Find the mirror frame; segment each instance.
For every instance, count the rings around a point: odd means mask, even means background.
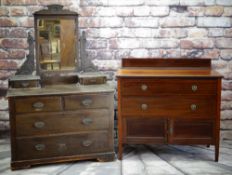
[[[78,13],[64,9],[62,5],[58,5],[54,4],[56,5],[47,5],[48,9],[44,9],[36,12],[34,14],[34,25],[35,33],[36,61],[36,74],[38,75],[51,77],[51,75],[57,76],[57,74],[67,74],[71,73],[76,72],[80,69],[81,65],[79,57],[80,57],[79,48],[79,44],[78,21]],[[76,46],[75,49],[75,65],[73,65],[74,69],[66,70],[61,70],[63,69],[57,70],[46,70],[42,69],[40,64],[39,47],[38,38],[39,40],[39,30],[38,23],[40,19],[73,19],[75,23],[75,34],[74,34]]]

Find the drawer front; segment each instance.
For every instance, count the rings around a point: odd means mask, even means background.
[[[122,110],[122,115],[141,116],[148,116],[148,115],[168,117],[192,117],[207,118],[211,118],[215,117],[216,113],[216,101],[214,96],[200,96],[196,97],[190,96],[161,96],[157,97],[153,97],[155,98],[149,97],[145,98],[133,97],[123,97],[121,106]]]
[[[143,143],[147,142],[152,143],[166,143],[166,139],[167,121],[164,119],[144,118],[137,118],[132,117],[124,119],[123,123],[124,133],[124,138],[126,139],[126,143],[136,143],[140,142]]]
[[[85,109],[88,108],[108,108],[111,104],[112,106],[113,100],[113,96],[109,94],[101,94],[95,95],[91,94],[93,95],[77,95],[65,96],[64,98],[65,106],[65,110]]]
[[[83,110],[77,111],[70,113],[71,112],[59,113],[44,113],[43,115],[39,114],[26,114],[16,115],[16,134],[18,137],[21,136],[45,135],[47,134],[62,133],[71,132],[84,131],[99,130],[108,129],[109,127],[109,111],[107,110],[102,109],[100,110]]]
[[[217,90],[217,83],[215,80],[209,79],[205,80],[193,79],[138,79],[123,79],[121,85],[121,91],[122,95],[144,96],[156,95],[159,94],[195,94],[193,95],[200,94],[216,94]]]
[[[32,80],[30,81],[11,81],[9,85],[11,88],[29,88],[36,87],[40,87],[39,81],[37,80]]]
[[[106,131],[102,131],[100,132],[89,133],[83,134],[63,135],[61,136],[39,137],[29,139],[17,139],[16,142],[17,149],[16,158],[19,160],[37,159],[42,158],[47,158],[63,156],[70,156],[95,153],[106,151],[110,150],[108,142],[108,135]]]
[[[57,96],[51,97],[47,97],[43,96],[45,97],[30,97],[16,98],[15,101],[15,107],[16,113],[28,113],[33,112],[31,113],[38,112],[57,111],[61,111],[62,109],[61,97],[55,97]]]

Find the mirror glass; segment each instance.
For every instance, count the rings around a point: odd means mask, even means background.
[[[39,59],[40,69],[45,70],[51,71],[54,70],[74,70],[76,66],[76,40],[75,29],[76,25],[75,24],[75,20],[66,18],[62,19],[53,18],[49,19],[40,19],[37,21],[38,37],[38,53]]]

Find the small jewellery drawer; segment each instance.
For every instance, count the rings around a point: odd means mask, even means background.
[[[65,110],[86,109],[84,108],[105,108],[109,107],[112,102],[112,98],[110,94],[101,94],[97,95],[89,94],[87,95],[75,95],[65,96],[64,99],[65,106]]]
[[[162,79],[156,78],[158,79],[151,79],[147,78],[149,79],[127,79],[123,81],[122,80],[121,89],[122,95],[147,96],[161,94],[215,94],[217,89],[217,82],[214,80],[209,79],[205,80],[197,79],[170,79],[166,78]]]
[[[73,112],[57,113],[45,113],[41,115],[42,114],[24,114],[16,115],[16,134],[18,137],[23,136],[44,135],[48,134],[62,133],[82,131],[101,130],[108,129],[109,127],[109,111],[105,109],[101,109],[97,110],[89,109],[91,110],[81,110]]]
[[[16,139],[16,144],[17,148],[16,159],[21,160],[47,158],[62,156],[68,156],[79,155],[89,153],[87,154],[96,153],[101,151],[105,151],[109,150],[108,137],[107,131],[98,131],[98,132],[82,134],[63,135],[56,136],[40,137],[30,138]]]
[[[60,111],[62,110],[62,106],[61,99],[60,97],[53,96],[55,97],[50,96],[50,97],[45,96],[43,97],[39,96],[41,97],[29,97],[15,98],[15,107],[16,113],[22,113],[39,112],[56,111]]]
[[[196,97],[190,96],[184,95],[186,96],[161,96],[152,98],[152,97],[143,98],[137,97],[132,97],[122,98],[122,105],[121,103],[122,109],[122,115],[142,116],[144,115],[163,116],[178,117],[211,118],[215,117],[216,113],[216,106],[215,99],[213,99],[217,97],[211,96],[200,96]]]
[[[19,81],[11,82],[10,85],[11,88],[34,88],[32,87],[36,88],[39,88],[40,87],[40,83],[36,80],[33,80],[29,81]]]

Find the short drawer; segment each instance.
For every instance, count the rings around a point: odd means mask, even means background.
[[[8,85],[12,88],[39,88],[40,86],[40,85],[39,81],[35,80],[30,80],[32,81],[18,81],[10,82],[10,85]]]
[[[109,111],[104,109],[96,110],[91,109],[89,110],[82,110],[73,112],[57,113],[45,113],[41,115],[42,114],[24,114],[16,115],[16,134],[18,137],[23,136],[44,135],[49,134],[62,133],[82,131],[101,130],[108,129],[109,127],[109,122],[110,118]]]
[[[218,82],[213,79],[182,79],[151,79],[147,78],[149,79],[123,79],[121,85],[121,91],[122,95],[145,96],[155,95],[160,94],[195,94],[193,95],[200,94],[216,94],[217,92],[217,83]]]
[[[141,98],[137,97],[126,97],[122,98],[122,102],[121,106],[122,110],[122,115],[141,116],[154,115],[152,116],[174,117],[192,117],[207,118],[211,118],[215,117],[216,113],[216,101],[214,96],[196,96],[198,97],[190,96],[186,96],[182,95],[184,96],[170,96],[148,97]]]
[[[86,109],[84,108],[107,108],[111,105],[112,105],[113,98],[112,94],[95,94],[97,95],[91,94],[87,94],[89,95],[75,95],[65,96],[64,99],[65,106],[65,110]]]
[[[76,155],[96,153],[104,151],[108,151],[110,149],[108,140],[108,136],[107,131],[100,131],[98,132],[82,134],[62,135],[56,136],[40,137],[21,139],[16,139],[16,148],[17,146],[16,159],[19,160],[23,160],[34,159],[47,158],[63,156],[72,156]]]
[[[16,113],[20,113],[41,112],[56,111],[60,111],[62,110],[62,106],[61,99],[60,97],[53,96],[55,97],[45,97],[47,96],[41,97],[41,96],[39,97],[28,97],[16,98],[15,101],[15,107]]]

